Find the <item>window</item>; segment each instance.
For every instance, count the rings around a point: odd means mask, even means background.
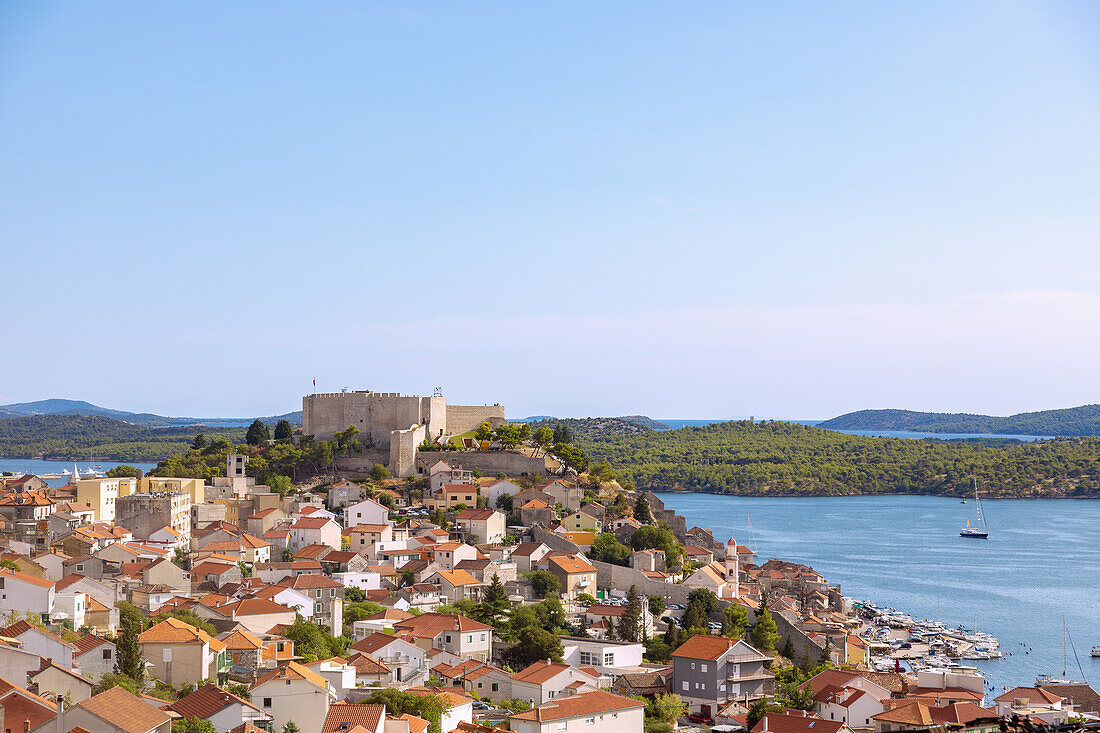
[[[263,707],[267,707],[267,708],[271,707],[272,703],[272,698],[266,697],[264,698],[263,699]]]
[[[468,643],[473,643],[473,635],[468,635]]]
[[[491,690],[495,692],[498,691],[499,685],[498,683],[492,683],[491,688]]]
[[[696,664],[697,663],[693,662],[691,664],[691,669],[695,670],[694,669],[696,668]]]
[[[329,592],[330,597],[335,597],[335,590],[334,588],[330,588],[330,594]]]
[[[707,665],[705,664],[701,664],[701,672],[707,672]]]
[[[446,643],[451,643],[451,637],[448,633],[445,638],[446,639]]]
[[[557,730],[560,731],[565,731],[567,728],[567,724],[566,722],[562,722],[557,724]]]
[[[604,653],[603,660],[604,666],[614,666],[614,657],[613,653]]]
[[[102,659],[106,660],[110,660],[112,658],[112,654],[111,649],[107,648],[102,651]]]
[[[579,655],[581,665],[586,666],[594,666],[598,664],[598,657],[590,652],[581,651]]]
[[[322,609],[322,604],[320,603],[316,603],[315,606],[315,611],[316,613],[320,613]]]
[[[682,684],[682,688],[685,692],[689,690],[689,685],[688,681],[683,681]]]
[[[595,717],[585,718],[585,725],[594,725],[595,721]]]
[[[483,641],[487,640],[486,639],[486,634],[482,633],[481,636],[480,640]]]

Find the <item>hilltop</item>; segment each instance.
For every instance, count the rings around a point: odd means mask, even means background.
[[[891,430],[936,433],[978,433],[1050,436],[1100,436],[1100,403],[1076,407],[1024,413],[1003,417],[963,413],[933,413],[894,409],[863,410],[845,414],[820,423],[819,427],[837,430]]]
[[[39,415],[90,416],[105,417],[128,423],[150,427],[172,427],[194,425],[233,427],[247,425],[255,418],[212,418],[170,417],[149,413],[138,413],[101,407],[85,401],[57,398],[52,398],[38,401],[0,405],[0,419],[6,418],[29,417]],[[280,415],[259,418],[265,422],[273,424],[284,418],[293,424],[301,424],[302,418],[301,410]]]

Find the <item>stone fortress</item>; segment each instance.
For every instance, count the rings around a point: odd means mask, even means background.
[[[336,433],[355,425],[360,431],[362,444],[389,451],[389,469],[395,476],[404,477],[415,473],[418,448],[425,439],[436,441],[476,429],[482,423],[489,422],[494,428],[506,422],[504,406],[499,404],[478,406],[448,405],[443,396],[427,397],[361,390],[307,395],[303,397],[303,435],[314,435],[317,440],[329,440]]]

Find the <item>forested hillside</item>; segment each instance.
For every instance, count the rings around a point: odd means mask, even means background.
[[[1006,417],[959,413],[929,413],[895,409],[865,410],[850,413],[819,423],[819,427],[840,430],[892,430],[937,433],[986,433],[1012,435],[1067,436],[1100,436],[1100,405],[1094,404],[1079,407],[1018,414]]]
[[[586,451],[593,462],[607,460],[618,474],[633,481],[640,490],[680,490],[749,495],[834,495],[898,493],[964,495],[970,490],[971,477],[975,476],[984,495],[1012,497],[1062,496],[1100,496],[1100,438],[1079,438],[1031,443],[1012,441],[951,441],[874,438],[848,435],[805,425],[784,422],[754,423],[738,421],[659,432],[645,431],[623,435],[594,435],[582,429],[574,429],[576,445]]]
[[[36,458],[72,460],[86,459],[91,455],[104,460],[155,462],[175,453],[187,452],[196,434],[203,433],[212,438],[224,438],[235,443],[243,442],[246,429],[196,426],[165,428],[150,428],[104,417],[63,415],[40,415],[0,420],[0,458]]]

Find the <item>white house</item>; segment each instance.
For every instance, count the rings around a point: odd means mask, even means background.
[[[0,612],[16,611],[20,614],[29,611],[39,614],[44,623],[51,623],[50,615],[55,605],[55,587],[53,582],[41,579],[16,571],[0,568]]]
[[[623,641],[611,641],[588,638],[572,637],[562,637],[563,661],[571,666],[591,666],[602,674],[621,674],[623,669],[641,666],[644,651],[643,644]]]
[[[356,667],[337,659],[327,659],[305,665],[305,666],[323,677],[332,687],[335,692],[337,701],[347,699],[348,692],[356,687]]]
[[[351,645],[350,649],[364,653],[389,667],[394,673],[395,681],[402,682],[425,675],[427,671],[425,650],[410,641],[389,634],[377,632]]]
[[[313,518],[305,517],[297,520],[290,526],[288,538],[288,547],[295,552],[309,545],[322,544],[339,550],[341,546],[341,534],[340,527],[333,521],[324,517]]]
[[[644,728],[643,702],[599,690],[594,690],[573,695],[559,697],[547,703],[509,717],[509,728],[514,733],[591,733],[594,729],[603,733],[641,733]]]
[[[52,659],[59,665],[67,669],[72,669],[74,656],[77,650],[75,645],[57,636],[43,628],[32,625],[24,619],[0,630],[0,636],[18,639],[22,644],[22,648],[46,658]]]
[[[534,700],[536,704],[541,704],[562,696],[590,690],[598,689],[599,677],[565,663],[554,663],[547,659],[532,664],[511,676],[511,693],[516,699]]]
[[[339,573],[333,573],[331,577],[346,588],[353,587],[365,591],[379,589],[381,576],[376,572],[341,572]]]
[[[346,507],[344,513],[344,526],[348,528],[363,524],[387,524],[389,519],[389,510],[383,505],[368,497]]]
[[[256,726],[267,726],[270,716],[262,711],[258,706],[229,693],[212,684],[206,684],[163,708],[176,713],[186,718],[208,719],[219,733],[226,733],[246,723]]]
[[[295,662],[289,662],[260,677],[251,688],[251,701],[271,717],[275,728],[282,729],[291,720],[303,731],[320,731],[326,719],[329,707],[336,698],[335,692],[327,680],[317,673]]]

